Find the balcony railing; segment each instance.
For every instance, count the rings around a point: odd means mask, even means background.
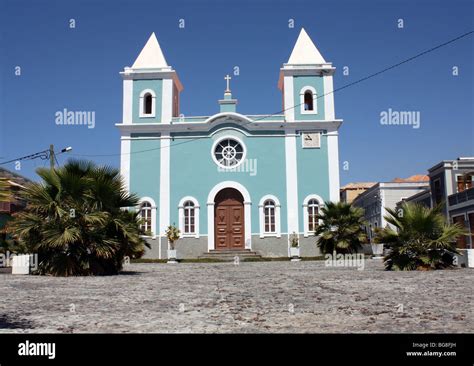
[[[448,197],[449,205],[452,206],[465,202],[472,200],[474,201],[474,188],[471,188],[464,191],[453,194]]]

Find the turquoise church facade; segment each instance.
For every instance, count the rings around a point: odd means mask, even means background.
[[[212,252],[235,253],[255,252],[265,257],[289,257],[291,239],[298,238],[301,256],[319,256],[315,243],[314,232],[319,222],[319,213],[325,202],[339,200],[338,130],[343,121],[334,117],[333,79],[335,68],[324,59],[306,32],[302,29],[289,59],[280,69],[279,87],[283,96],[282,115],[242,115],[237,110],[237,100],[233,98],[227,76],[227,87],[217,113],[206,116],[183,116],[180,112],[180,93],[183,87],[176,71],[168,65],[155,35],[151,36],[132,67],[126,67],[121,74],[123,81],[123,121],[117,125],[121,135],[121,172],[127,189],[140,197],[139,211],[142,217],[144,236],[152,248],[145,255],[149,258],[168,258],[169,245],[164,232],[171,223],[179,227],[182,235],[176,246],[178,258],[195,258]]]

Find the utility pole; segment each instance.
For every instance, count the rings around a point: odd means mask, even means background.
[[[50,168],[51,170],[54,169],[55,156],[54,155],[54,145],[52,144],[50,144],[49,153],[50,164]]]

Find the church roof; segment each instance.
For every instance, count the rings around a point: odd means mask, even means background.
[[[311,39],[304,29],[302,28],[292,52],[288,61],[288,64],[324,64],[327,63]]]
[[[146,44],[135,61],[132,67],[133,69],[150,68],[164,68],[168,66],[160,46],[154,32],[153,32],[149,38]]]

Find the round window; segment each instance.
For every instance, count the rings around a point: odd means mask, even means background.
[[[226,168],[230,168],[235,167],[240,164],[243,160],[245,152],[244,148],[242,143],[233,138],[225,138],[221,140],[214,144],[213,155],[214,159],[219,166]]]

